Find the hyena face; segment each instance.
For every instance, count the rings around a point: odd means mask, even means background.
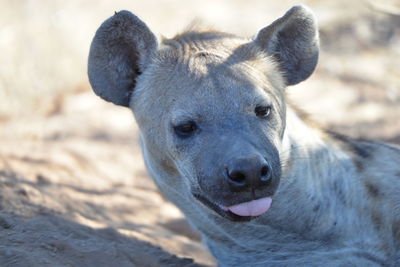
[[[273,84],[268,78],[268,73],[276,75],[277,71],[268,59],[257,54],[256,48],[244,43],[237,43],[230,37],[214,33],[197,33],[189,41],[175,40],[171,45],[166,45],[159,53],[157,62],[153,64],[152,69],[134,93],[131,104],[147,148],[157,152],[157,156],[170,171],[177,172],[190,191],[199,200],[223,216],[233,219],[243,219],[266,210],[269,200],[263,198],[272,196],[277,187],[281,171],[278,151],[284,128],[285,108],[283,103],[282,84],[277,81]],[[234,214],[227,208],[236,204],[252,201],[256,199],[264,199],[263,209],[253,210],[248,214],[238,211],[243,217]],[[230,58],[233,52],[229,46],[221,46],[227,39],[235,44],[234,49],[242,50],[236,58]],[[198,43],[207,38],[219,39],[217,48]],[[245,52],[251,53],[252,58],[246,58]],[[160,132],[154,134],[155,129]]]
[[[104,98],[117,104],[131,106],[139,126],[147,163],[158,167],[156,181],[161,188],[165,184],[189,195],[187,202],[195,199],[220,215],[234,221],[248,220],[267,211],[271,203],[271,199],[278,186],[281,174],[281,157],[285,123],[284,86],[302,81],[312,73],[318,58],[318,44],[315,22],[310,12],[303,7],[294,7],[283,17],[261,31],[253,41],[220,32],[193,30],[158,45],[154,36],[138,18],[127,12],[120,12],[105,22],[97,32],[93,42],[89,59],[89,76],[95,92]]]

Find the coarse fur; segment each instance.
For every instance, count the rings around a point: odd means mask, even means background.
[[[263,29],[251,40],[211,30],[191,30],[160,43],[143,22],[128,11],[120,11],[102,24],[93,40],[89,58],[89,78],[95,92],[107,101],[131,108],[139,125],[142,149],[148,171],[164,195],[181,209],[191,224],[200,231],[206,244],[221,266],[400,266],[400,148],[394,145],[354,139],[315,127],[286,98],[286,86],[303,81],[313,72],[318,58],[318,33],[315,18],[307,7],[295,6],[282,17]],[[232,177],[225,171],[233,166],[259,168],[261,162],[269,167],[271,177],[267,185],[251,185],[251,189],[239,190],[231,187]],[[265,197],[272,197],[272,205],[266,213],[255,217],[241,217],[221,208]],[[271,113],[262,118],[255,115],[255,109],[259,106],[271,107]],[[179,131],[181,125],[192,128],[183,133]]]

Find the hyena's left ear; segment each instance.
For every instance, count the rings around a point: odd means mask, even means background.
[[[88,62],[88,74],[90,83],[95,93],[104,99],[118,105],[125,106],[129,106],[130,98],[133,90],[136,84],[137,77],[143,72],[150,63],[153,55],[156,51],[158,46],[156,38],[143,21],[129,11],[120,11],[108,19],[100,26],[95,35],[91,44]]]
[[[294,85],[304,80],[310,76],[314,70],[318,61],[319,47],[318,30],[315,16],[309,8],[300,5],[292,7],[284,16],[278,19],[268,26],[264,28],[258,33],[254,42],[264,50],[269,55],[273,56],[279,64],[288,85]]]

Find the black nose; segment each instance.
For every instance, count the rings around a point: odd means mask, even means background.
[[[230,187],[235,190],[241,191],[250,188],[256,189],[263,186],[267,186],[271,180],[271,169],[267,161],[263,157],[256,155],[252,155],[252,156],[234,159],[229,162],[226,171],[226,177]]]

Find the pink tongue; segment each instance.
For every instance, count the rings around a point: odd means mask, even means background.
[[[224,209],[228,210],[237,215],[242,216],[258,216],[266,212],[270,207],[272,200],[270,197],[266,197],[264,198],[263,198],[239,204],[224,208]]]

